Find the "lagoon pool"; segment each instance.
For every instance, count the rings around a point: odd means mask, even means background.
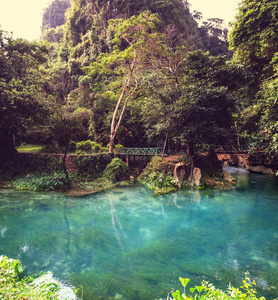
[[[37,274],[41,271],[52,271],[55,277],[79,288],[79,296],[83,295],[83,299],[166,299],[169,292],[173,289],[182,289],[178,277],[186,277],[191,279],[189,286],[200,284],[202,280],[210,281],[219,288],[226,289],[230,282],[239,288],[247,270],[256,282],[259,295],[264,295],[268,300],[278,297],[278,179],[274,177],[252,174],[240,169],[230,168],[239,181],[237,187],[230,190],[216,190],[212,189],[183,191],[161,196],[155,196],[141,184],[128,188],[119,188],[109,191],[78,198],[68,197],[55,193],[19,192],[0,188],[0,253],[16,259],[20,259],[25,267],[25,274]]]

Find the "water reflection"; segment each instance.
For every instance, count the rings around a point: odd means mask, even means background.
[[[117,214],[114,206],[113,199],[113,195],[112,197],[110,193],[110,207],[112,223],[113,228],[115,236],[120,247],[123,251],[124,253],[125,251],[123,244],[121,240],[121,236],[125,238],[127,237],[126,233],[124,232],[123,227]]]
[[[56,194],[20,193],[0,190],[0,254],[22,259],[28,274],[51,270],[57,278],[70,281],[75,286],[83,285],[84,299],[114,298],[117,293],[125,299],[153,299],[152,290],[158,291],[157,297],[165,297],[172,288],[180,289],[178,277],[190,277],[193,284],[199,284],[205,278],[224,290],[230,282],[238,287],[248,270],[252,278],[256,278],[259,291],[270,299],[278,297],[278,265],[277,261],[278,245],[278,196],[277,181],[268,177],[260,176],[239,171],[240,186],[228,191],[219,191],[214,189],[181,191],[167,195],[156,196],[141,186],[119,189],[81,198],[65,198]]]

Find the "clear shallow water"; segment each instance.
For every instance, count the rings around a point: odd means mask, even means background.
[[[0,253],[21,260],[26,267],[25,274],[30,274],[51,270],[56,278],[67,281],[80,289],[85,299],[114,299],[117,294],[128,300],[165,298],[172,289],[181,289],[178,277],[191,277],[191,284],[199,284],[203,279],[208,280],[224,290],[230,282],[238,288],[247,270],[257,282],[257,290],[269,299],[273,299],[278,296],[278,180],[272,177],[239,172],[235,169],[231,169],[238,178],[238,188],[226,191],[213,190],[191,191],[182,191],[168,195],[156,196],[142,186],[118,189],[80,198],[65,198],[64,196],[50,193],[37,193],[17,192],[10,190],[0,190]]]

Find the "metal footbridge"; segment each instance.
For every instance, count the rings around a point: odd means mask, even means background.
[[[119,155],[126,155],[143,156],[151,156],[162,155],[163,151],[163,148],[130,148],[125,147],[116,149],[115,155],[116,154]]]
[[[115,154],[118,155],[122,155],[141,156],[151,156],[162,155],[163,153],[163,148],[155,147],[157,148],[147,148],[124,147],[116,149]],[[214,148],[217,153],[235,153],[246,152],[248,151],[248,147],[241,147],[230,145],[222,145],[218,146],[214,146],[216,147]],[[167,150],[165,152],[166,155],[176,155],[180,154],[180,152],[172,151],[171,150],[169,154]]]

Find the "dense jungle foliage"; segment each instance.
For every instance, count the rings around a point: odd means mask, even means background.
[[[224,144],[237,145],[243,148],[251,145],[256,150],[264,150],[272,154],[278,154],[277,90],[278,86],[278,0],[241,0],[230,34],[223,26],[220,19],[211,19],[198,26],[199,12],[190,13],[190,3],[185,0],[130,0],[126,1],[66,0],[55,0],[46,9],[43,17],[41,42],[31,42],[21,39],[13,39],[9,33],[0,30],[0,93],[1,97],[0,124],[0,159],[14,156],[18,145],[25,142],[50,146],[57,151],[67,154],[72,144],[87,141],[99,144],[102,149],[111,152],[116,144],[137,147],[156,146],[158,141],[168,138],[171,149],[193,151],[195,145],[201,149]]]

